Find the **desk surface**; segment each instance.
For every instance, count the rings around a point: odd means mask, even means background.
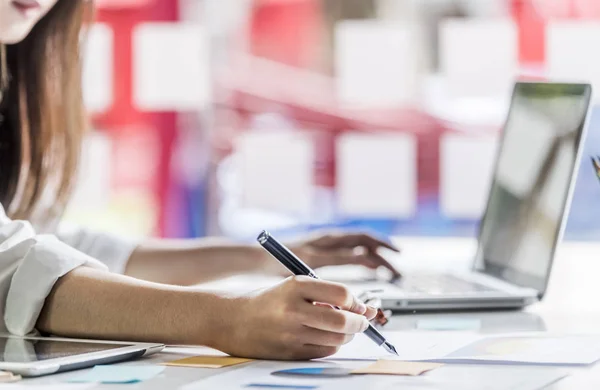
[[[481,319],[482,324],[481,333],[487,333],[530,331],[548,331],[554,333],[575,333],[600,334],[600,305],[597,298],[600,294],[600,284],[597,279],[600,272],[600,244],[565,242],[559,249],[555,262],[548,292],[543,302],[530,307],[523,311],[450,314],[454,317],[458,316]],[[391,259],[400,266],[437,267],[451,268],[466,267],[469,259],[474,252],[475,244],[472,240],[462,239],[445,239],[399,238],[397,243],[404,249],[401,257]],[[99,389],[131,389],[135,388],[154,389],[175,389],[183,385],[214,375],[218,375],[226,370],[167,367],[163,375],[137,385],[110,385],[93,387]],[[567,378],[548,388],[553,390],[600,388],[600,364],[588,368],[568,369],[572,374]],[[446,315],[444,314],[405,314],[393,316],[386,330],[415,331],[417,319]],[[152,357],[124,364],[143,365],[160,363],[198,354],[198,349],[187,354],[180,348],[173,348]],[[235,289],[249,288],[248,278],[238,277],[212,284],[206,288]],[[22,384],[54,384],[63,383],[76,373],[67,373],[48,377],[26,380]]]

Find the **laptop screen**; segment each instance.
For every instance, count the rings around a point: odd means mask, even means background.
[[[514,90],[510,111],[503,132],[486,211],[480,227],[478,252],[476,258],[476,269],[520,286],[533,288],[543,294],[546,289],[555,249],[560,238],[572,185],[591,95],[591,87],[587,85],[571,84],[517,83]]]

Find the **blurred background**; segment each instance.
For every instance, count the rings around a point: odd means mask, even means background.
[[[92,117],[93,129],[85,143],[78,188],[67,215],[68,221],[129,236],[196,237],[219,234],[243,240],[252,239],[264,228],[288,236],[320,228],[362,229],[389,235],[432,236],[471,236],[476,234],[477,222],[484,210],[498,138],[508,107],[514,80],[590,81],[600,91],[600,1],[589,0],[97,0],[96,22],[88,30],[84,56],[85,100]],[[600,109],[594,108],[565,237],[570,240],[600,240],[600,179],[589,159],[600,154]]]

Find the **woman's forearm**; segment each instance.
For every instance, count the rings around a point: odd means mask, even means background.
[[[125,272],[126,275],[145,280],[161,283],[189,286],[225,277],[236,274],[253,273],[266,270],[270,271],[273,264],[259,247],[242,244],[235,244],[223,239],[213,238],[192,240],[164,240],[146,243],[137,248],[129,259]]]
[[[114,340],[156,342],[168,344],[182,344],[203,345],[217,349],[234,356],[267,359],[313,359],[332,355],[344,344],[368,327],[368,319],[375,317],[376,311],[357,300],[344,285],[303,277],[292,277],[268,289],[241,296],[220,296],[188,288],[151,283],[86,267],[79,267],[59,279],[48,296],[36,325],[38,330],[59,336]],[[329,305],[338,307],[342,310],[332,310]],[[327,305],[316,305],[312,302],[321,302]]]
[[[159,342],[170,344],[179,344],[190,343],[218,347],[218,336],[225,322],[222,316],[224,304],[228,299],[212,294],[199,292],[181,287],[162,285],[138,280],[128,277],[84,267],[80,267],[60,279],[47,299],[37,323],[37,328],[41,331],[60,336],[137,341]]]

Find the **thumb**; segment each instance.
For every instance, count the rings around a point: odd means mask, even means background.
[[[344,309],[351,312],[361,315],[365,315],[368,311],[367,307],[361,300],[356,297],[352,295],[351,296],[351,300],[350,304],[346,305],[345,305]]]
[[[365,317],[369,320],[371,320],[375,318],[378,312],[378,311],[375,307],[368,305],[365,307],[367,308],[364,314]]]

